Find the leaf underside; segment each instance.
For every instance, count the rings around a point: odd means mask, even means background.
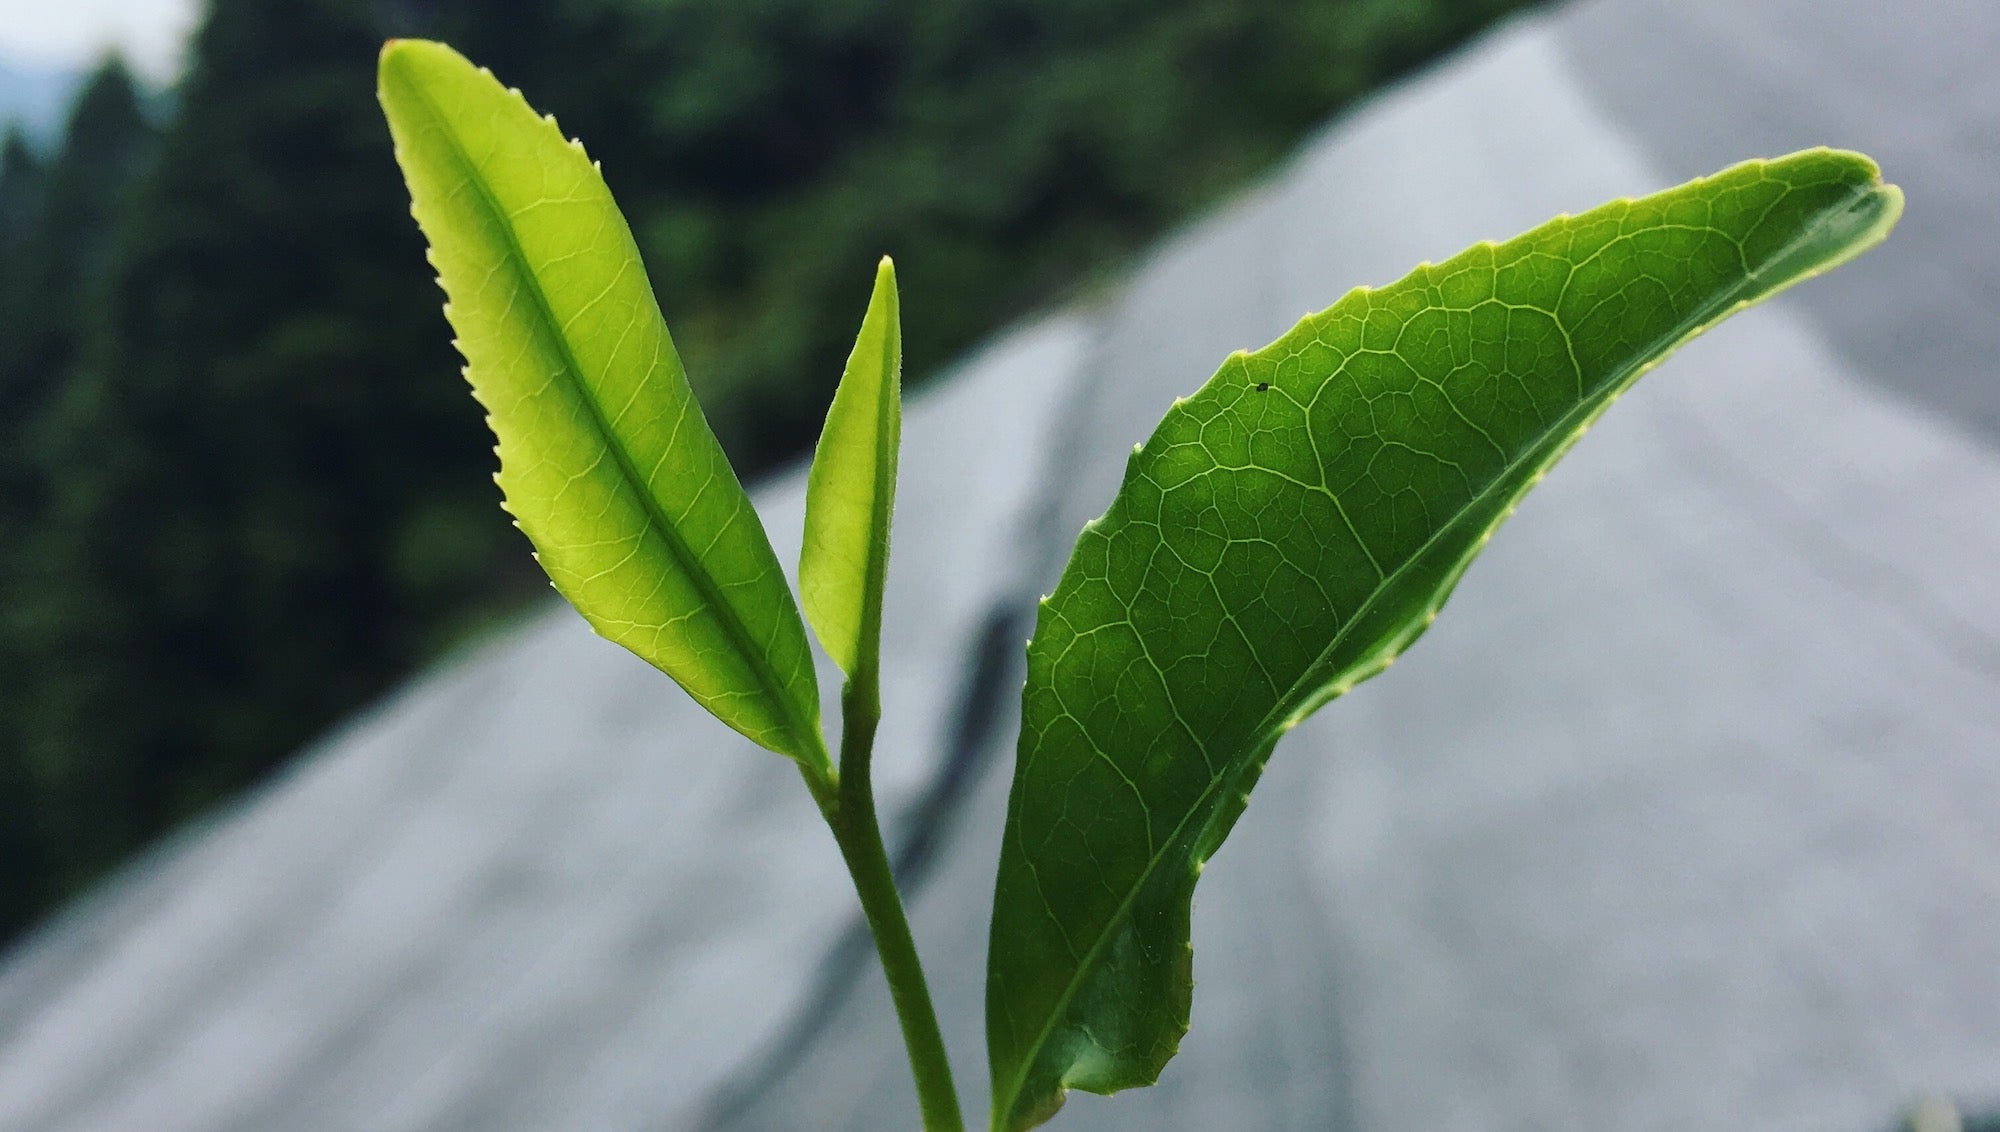
[[[553,582],[598,632],[659,667],[724,722],[758,743],[831,773],[819,727],[818,691],[802,622],[763,528],[694,399],[629,231],[594,163],[548,119],[447,46],[395,40],[381,53],[380,96],[420,226],[428,239],[468,377],[496,435],[505,502]]]
[[[1054,593],[1043,602],[1029,649],[1022,728],[996,889],[989,958],[987,1018],[995,1129],[1027,1129],[1051,1117],[1068,1087],[1103,1093],[1154,1082],[1187,1029],[1191,992],[1190,900],[1198,873],[1232,827],[1278,738],[1316,708],[1382,669],[1424,630],[1497,524],[1614,399],[1676,346],[1733,312],[1878,244],[1900,215],[1901,195],[1865,156],[1822,149],[1742,165],[1660,194],[1558,219],[1501,245],[1482,244],[1379,290],[1355,290],[1258,353],[1233,355],[1195,395],[1176,404],[1131,461],[1109,512],[1086,527]]]
[[[900,437],[900,339],[899,300],[892,262],[885,257],[879,265],[871,299],[829,412],[809,473],[800,575],[801,600],[808,619],[830,657],[851,678],[877,660]]]

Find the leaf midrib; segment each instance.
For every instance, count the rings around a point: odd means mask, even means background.
[[[410,80],[405,87],[421,103],[470,185],[501,231],[507,252],[516,265],[537,314],[560,357],[562,371],[588,411],[592,423],[621,474],[669,550],[759,680],[775,698],[795,743],[803,739],[808,754],[817,746],[817,729],[806,725],[785,685],[781,682],[732,605],[664,511],[622,445],[618,443],[602,406],[582,375],[582,367],[556,317],[539,278],[520,243],[510,217],[493,194],[455,131],[421,84]]]
[[[1607,406],[1629,386],[1629,381],[1714,323],[1758,283],[1761,269],[1747,270],[1740,284],[1703,303],[1672,330],[1657,336],[1606,384],[1611,395],[1598,405],[1596,397],[1584,399],[1539,434],[1520,459],[1509,462],[1505,471],[1465,503],[1395,570],[1381,580],[1302,675],[1249,733],[1253,742],[1273,745],[1284,734],[1280,722],[1330,675],[1312,679],[1387,591],[1430,552],[1434,545],[1468,515],[1474,513],[1495,492],[1512,484],[1512,475],[1579,420]],[[1008,1093],[1007,1115],[1011,1117],[1029,1072],[1119,924],[1127,919],[1137,898],[1181,836],[1231,772],[1215,775],[1144,867],[1093,944],[1078,961],[1077,974],[1069,980],[1028,1052]],[[1879,184],[1856,186],[1838,207],[1823,207],[1817,219],[1763,260],[1766,265],[1779,262],[1860,198],[1879,190]],[[1816,270],[1801,273],[1793,282],[1820,273]]]

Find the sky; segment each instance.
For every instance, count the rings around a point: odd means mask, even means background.
[[[12,63],[39,68],[55,67],[73,70],[88,68],[110,48],[118,49],[137,72],[163,85],[178,75],[183,46],[197,16],[199,0],[0,0],[0,57]]]

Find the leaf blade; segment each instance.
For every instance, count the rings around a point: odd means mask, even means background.
[[[1357,290],[1255,355],[1235,354],[1203,389],[1175,406],[1133,458],[1112,508],[1084,531],[1060,583],[1039,611],[994,908],[987,1001],[994,1128],[1027,1129],[1052,1116],[1069,1086],[1102,1092],[1151,1083],[1177,1048],[1192,998],[1188,908],[1199,869],[1229,832],[1277,739],[1317,707],[1379,671],[1426,628],[1486,539],[1546,470],[1634,380],[1687,339],[1739,309],[1851,258],[1882,240],[1900,212],[1901,196],[1863,156],[1820,150],[1744,165],[1661,194],[1558,219],[1503,245],[1480,245],[1378,291]]]
[[[725,723],[759,744],[831,774],[819,725],[818,690],[799,615],[761,524],[694,400],[628,229],[594,163],[519,96],[444,45],[405,39],[384,46],[378,89],[420,226],[428,241],[469,379],[496,435],[505,501],[554,584],[599,632],[660,668]]]
[[[878,659],[883,588],[885,584],[900,442],[900,303],[893,262],[886,256],[880,262],[870,302],[828,414],[809,474],[800,574],[801,604],[823,647],[847,676],[874,669]]]

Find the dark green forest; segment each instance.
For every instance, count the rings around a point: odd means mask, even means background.
[[[449,39],[587,141],[628,213],[685,360],[720,435],[747,477],[791,459],[815,434],[881,253],[896,256],[906,296],[906,367],[915,383],[996,327],[1086,286],[1173,224],[1268,169],[1314,125],[1379,84],[1439,54],[1524,0],[214,0],[178,88],[154,98],[113,61],[88,80],[58,144],[39,150],[12,132],[0,144],[0,939],[10,938],[150,840],[253,782],[334,722],[453,644],[546,591],[496,502],[490,440],[463,382],[372,92],[376,52],[387,36]]]

